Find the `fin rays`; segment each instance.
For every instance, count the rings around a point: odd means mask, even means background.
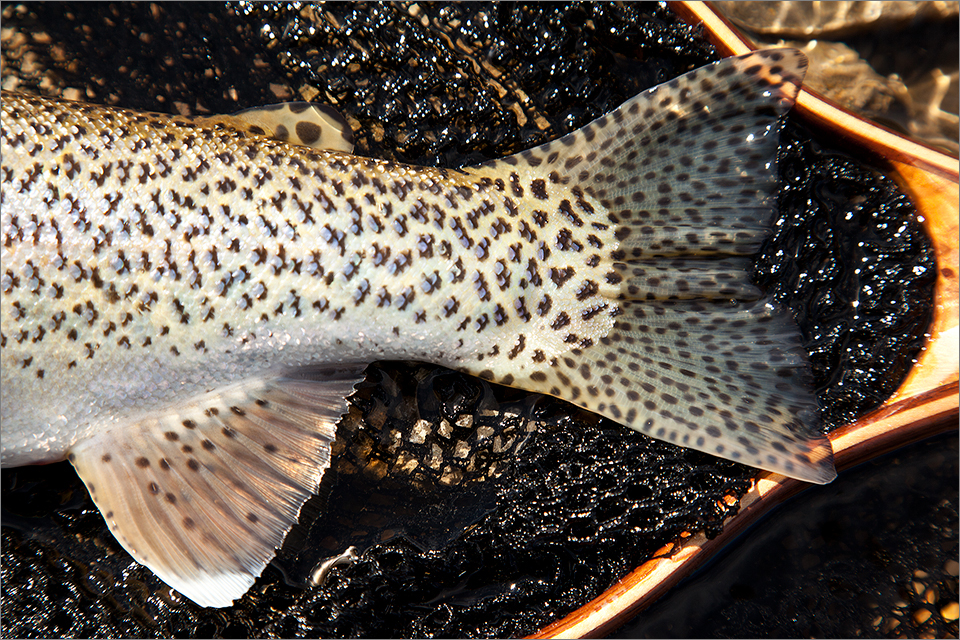
[[[187,597],[204,606],[228,606],[249,588],[279,547],[307,498],[312,495],[329,463],[330,447],[340,415],[347,409],[345,400],[362,374],[362,367],[340,367],[249,381],[196,398],[162,413],[149,415],[78,445],[69,456],[118,540],[138,560]]]
[[[615,305],[611,328],[520,377],[511,374],[511,384],[555,395],[647,434],[716,455],[814,482],[827,482],[835,476],[829,440],[818,432],[818,404],[807,383],[809,377],[797,330],[787,312],[769,305],[750,281],[748,256],[756,251],[767,234],[775,197],[778,118],[791,108],[806,69],[806,57],[791,48],[755,52],[698,69],[637,96],[617,110],[560,139],[501,161],[558,177],[552,181],[570,185],[583,210],[593,211],[591,224],[610,227],[617,242],[605,258],[609,267],[601,296]],[[588,298],[583,314],[598,306],[595,298]]]

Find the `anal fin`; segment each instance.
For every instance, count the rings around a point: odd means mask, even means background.
[[[315,492],[328,465],[338,420],[347,408],[346,398],[362,378],[363,366],[343,366],[249,380],[199,396],[112,428],[77,445],[68,456],[117,539],[133,557],[156,573],[162,580],[201,606],[226,607],[247,591],[266,566],[297,519],[303,503]]]

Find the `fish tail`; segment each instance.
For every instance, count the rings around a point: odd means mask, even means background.
[[[742,463],[816,483],[827,483],[836,476],[830,442],[819,430],[819,412],[799,332],[788,311],[774,305],[750,282],[750,258],[768,234],[777,191],[778,120],[795,101],[807,64],[804,54],[790,48],[754,52],[698,69],[635,97],[616,111],[559,140],[507,159],[512,165],[527,165],[570,186],[584,215],[583,225],[608,238],[593,265],[602,275],[590,289],[588,279],[564,288],[572,326],[580,320],[581,330],[563,351],[543,349],[542,365],[513,370],[506,378],[513,385],[557,396],[651,436]]]

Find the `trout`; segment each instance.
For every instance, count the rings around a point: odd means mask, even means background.
[[[169,585],[201,606],[227,607],[250,587],[276,552],[330,463],[331,444],[349,396],[370,361],[420,360],[561,399],[656,438],[810,482],[826,483],[835,477],[830,442],[818,431],[818,408],[796,325],[749,281],[750,258],[767,234],[775,201],[779,119],[794,103],[807,63],[796,49],[757,51],[696,70],[641,94],[576,132],[510,157],[459,169],[418,167],[353,155],[349,126],[328,108],[298,103],[205,118],[149,114],[10,93],[2,95],[2,304],[2,465],[13,466],[70,460],[121,546]]]

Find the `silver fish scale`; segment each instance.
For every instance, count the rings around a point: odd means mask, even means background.
[[[291,145],[191,119],[53,102],[31,96],[3,95],[2,288],[4,433],[6,452],[19,447],[15,464],[59,458],[73,443],[89,434],[185,396],[242,380],[253,373],[320,363],[404,359],[426,360],[510,383],[516,374],[608,333],[618,310],[602,259],[618,246],[611,227],[588,220],[597,203],[558,176],[504,163],[459,171],[413,167]],[[56,445],[29,432],[33,424],[50,424]],[[6,375],[26,368],[32,375]]]

